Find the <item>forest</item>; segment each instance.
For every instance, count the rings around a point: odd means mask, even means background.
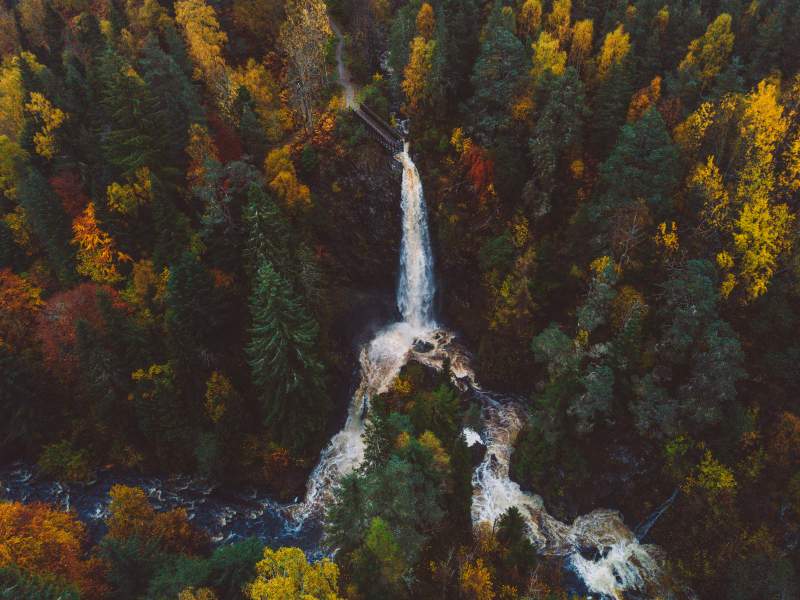
[[[367,600],[449,598],[460,600],[674,599],[779,600],[800,596],[800,2],[792,0],[1,0],[0,5],[0,579],[0,600]],[[250,537],[219,542],[183,507],[165,508],[130,476],[188,476],[221,491],[257,488],[284,506],[301,499],[332,436],[347,426],[367,342],[382,326],[406,316],[394,298],[405,264],[408,162],[419,169],[436,283],[432,309],[438,326],[454,333],[482,387],[515,402],[523,413],[520,433],[511,439],[510,479],[563,524],[602,508],[617,512],[659,564],[657,576],[627,578],[621,566],[602,587],[536,541],[549,522],[511,504],[494,522],[475,522],[476,467],[484,460],[466,432],[484,437],[485,411],[448,357],[433,369],[418,339],[385,386],[364,400],[359,464],[333,484],[316,541]],[[34,480],[68,486],[67,504],[12,496],[5,467],[30,469]],[[365,105],[410,145],[403,166],[379,142],[355,105]],[[92,521],[68,505],[101,477],[118,478]],[[595,549],[571,548],[574,559],[602,565],[617,546],[600,540]],[[617,561],[637,568],[635,555]]]

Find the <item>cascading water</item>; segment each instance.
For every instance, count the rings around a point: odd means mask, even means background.
[[[403,231],[400,258],[400,275],[397,293],[398,308],[405,322],[416,328],[423,330],[432,330],[435,326],[432,315],[432,309],[435,290],[433,271],[433,263],[427,221],[427,210],[424,200],[422,183],[417,169],[408,152],[407,141],[403,151],[397,157],[403,165],[401,206],[403,218]]]
[[[395,157],[403,166],[401,207],[403,223],[397,305],[403,320],[383,328],[360,352],[360,383],[350,405],[345,427],[333,437],[309,479],[305,501],[291,509],[298,529],[310,515],[319,518],[337,483],[361,464],[364,454],[363,432],[370,398],[386,391],[405,364],[412,358],[434,369],[449,365],[454,382],[464,391],[470,391],[482,407],[482,431],[464,430],[469,445],[480,442],[486,447],[486,455],[473,474],[472,520],[474,525],[484,522],[492,523],[511,507],[516,507],[526,520],[531,540],[541,554],[565,557],[567,563],[581,578],[590,592],[617,599],[628,589],[643,592],[659,587],[660,571],[654,548],[640,544],[616,511],[598,510],[578,518],[569,526],[548,514],[540,497],[523,491],[509,476],[511,454],[515,440],[524,423],[524,410],[515,400],[496,396],[481,389],[470,366],[468,354],[455,343],[455,335],[437,327],[433,315],[434,283],[432,258],[422,184],[407,146]],[[416,351],[414,342],[421,339],[429,343],[426,351]]]
[[[303,503],[292,508],[292,515],[298,529],[311,515],[320,516],[337,483],[361,463],[364,455],[363,431],[370,398],[386,391],[414,351],[413,347],[416,340],[432,341],[432,335],[436,326],[432,312],[435,289],[426,210],[420,177],[406,147],[396,158],[403,166],[401,204],[403,228],[400,255],[400,271],[396,297],[398,309],[403,319],[382,329],[360,352],[360,382],[350,404],[344,428],[335,435],[324,450],[308,481],[306,497]]]

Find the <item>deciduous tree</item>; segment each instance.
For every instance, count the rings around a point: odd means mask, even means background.
[[[327,17],[326,6],[322,0],[289,0],[285,5],[286,19],[281,27],[279,38],[279,43],[289,57],[293,80],[292,91],[304,116],[307,130],[312,131],[314,122],[313,113],[323,87],[327,81],[328,74],[325,62],[325,45],[332,34]]]
[[[339,600],[338,589],[338,577],[339,573],[337,565],[326,557],[310,565],[301,549],[290,547],[283,547],[276,550],[265,548],[263,559],[256,564],[257,578],[246,586],[245,591],[249,600],[270,600],[279,598],[287,600]]]

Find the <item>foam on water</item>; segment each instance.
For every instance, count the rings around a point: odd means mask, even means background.
[[[400,271],[396,296],[398,309],[404,320],[383,328],[360,352],[360,383],[351,401],[344,428],[335,435],[321,454],[319,462],[309,477],[305,501],[289,509],[297,529],[311,516],[320,517],[339,481],[358,467],[364,456],[363,432],[370,398],[387,391],[389,386],[409,359],[416,341],[421,340],[433,345],[437,342],[433,337],[435,326],[432,311],[435,289],[426,210],[420,177],[406,146],[396,158],[403,166],[401,207],[403,216],[403,230],[400,255]]]

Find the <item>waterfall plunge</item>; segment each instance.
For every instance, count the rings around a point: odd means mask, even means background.
[[[339,481],[358,467],[364,456],[363,432],[370,398],[386,391],[413,353],[414,342],[420,338],[431,342],[436,325],[432,313],[435,290],[432,259],[423,191],[418,171],[411,158],[406,144],[404,150],[395,157],[403,166],[401,202],[403,228],[400,255],[400,272],[396,297],[397,306],[403,320],[383,328],[360,352],[360,382],[350,404],[345,427],[333,437],[322,453],[319,462],[309,477],[305,502],[290,509],[298,530],[309,516],[320,516]]]
[[[515,440],[524,423],[525,412],[515,400],[500,398],[481,389],[470,366],[468,353],[455,344],[453,334],[438,328],[433,317],[434,279],[426,211],[421,180],[406,146],[395,158],[403,165],[401,210],[403,229],[397,297],[397,305],[403,320],[385,327],[360,351],[360,384],[351,402],[345,427],[333,437],[308,480],[305,502],[290,508],[298,530],[310,516],[320,518],[338,482],[358,467],[364,456],[363,432],[370,398],[387,390],[404,365],[412,358],[438,370],[448,361],[455,381],[463,390],[470,390],[482,407],[482,432],[465,431],[470,445],[480,440],[486,447],[485,457],[473,474],[472,520],[475,525],[484,522],[494,523],[509,507],[516,506],[526,520],[530,538],[541,554],[565,557],[567,563],[583,580],[590,592],[620,599],[624,591],[659,587],[660,569],[653,547],[640,545],[616,511],[597,510],[578,518],[569,526],[548,514],[540,497],[523,491],[508,475]],[[418,338],[430,342],[434,349],[427,352],[415,352],[414,343]],[[584,558],[581,549],[596,549],[595,559]]]
[[[432,312],[433,299],[435,292],[432,256],[427,221],[427,210],[424,200],[422,184],[418,171],[408,153],[408,142],[398,157],[403,166],[401,207],[403,218],[403,231],[400,258],[400,274],[397,292],[397,304],[404,321],[413,327],[423,331],[435,328]]]

